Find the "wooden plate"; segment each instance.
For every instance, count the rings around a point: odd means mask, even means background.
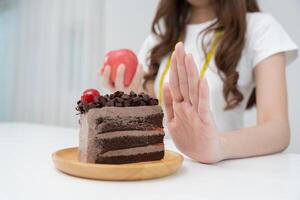
[[[138,180],[151,179],[165,176],[170,175],[180,168],[182,164],[183,160],[183,156],[179,154],[172,151],[166,150],[164,159],[159,161],[155,161],[136,163],[116,165],[110,164],[99,164],[83,163],[78,161],[78,148],[76,147],[74,148],[68,148],[57,151],[52,154],[52,158],[57,169],[67,174],[74,176],[91,179],[108,180]]]

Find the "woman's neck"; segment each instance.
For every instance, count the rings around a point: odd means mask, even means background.
[[[192,6],[191,9],[191,16],[189,22],[189,24],[197,24],[212,20],[216,18],[216,14],[215,12],[214,5],[212,4],[208,4],[206,5],[196,6]]]

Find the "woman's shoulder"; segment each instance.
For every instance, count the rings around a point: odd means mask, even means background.
[[[263,21],[274,20],[274,18],[271,14],[263,12],[248,12],[247,15],[248,24],[250,22],[256,22]]]
[[[249,55],[251,55],[253,62],[252,66],[256,66],[260,62],[266,58],[277,53],[285,51],[288,63],[295,59],[297,54],[297,46],[290,37],[283,27],[271,14],[259,12],[253,13],[247,13],[247,21],[246,44],[246,50],[248,50]]]
[[[292,42],[288,34],[285,30],[283,26],[270,14],[261,12],[255,12],[253,13],[247,13],[247,24],[246,39],[248,43],[273,42],[278,42],[279,40],[283,40],[287,42],[292,43]]]
[[[269,27],[282,27],[272,15],[268,13],[259,12],[255,12],[253,13],[247,13],[247,27],[248,33],[251,33],[265,29]]]
[[[155,46],[159,41],[159,37],[153,33],[151,32],[145,39],[143,43],[144,45],[151,46]]]
[[[138,55],[139,62],[143,65],[145,71],[149,70],[148,69],[148,63],[147,61],[149,57],[149,54],[152,48],[159,43],[159,37],[152,33],[150,33],[145,39],[140,48]]]

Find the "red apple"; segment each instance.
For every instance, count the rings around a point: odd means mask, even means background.
[[[137,57],[134,52],[128,49],[121,49],[117,50],[114,50],[107,53],[104,62],[103,67],[101,71],[103,73],[104,70],[106,66],[110,66],[111,68],[110,80],[113,85],[115,81],[117,69],[120,64],[124,64],[125,66],[124,81],[124,85],[126,86],[130,85],[136,71],[138,63],[138,61]]]

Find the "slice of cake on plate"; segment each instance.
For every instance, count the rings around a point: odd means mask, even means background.
[[[77,109],[80,113],[80,130],[79,153],[79,160],[82,162],[109,164],[118,164],[138,162],[158,160],[163,159],[164,155],[164,145],[163,140],[164,136],[163,127],[163,114],[162,109],[158,104],[158,100],[151,97],[144,93],[138,94],[133,92],[126,94],[118,91],[110,95],[102,96],[94,89],[85,91],[81,99],[78,103]]]

